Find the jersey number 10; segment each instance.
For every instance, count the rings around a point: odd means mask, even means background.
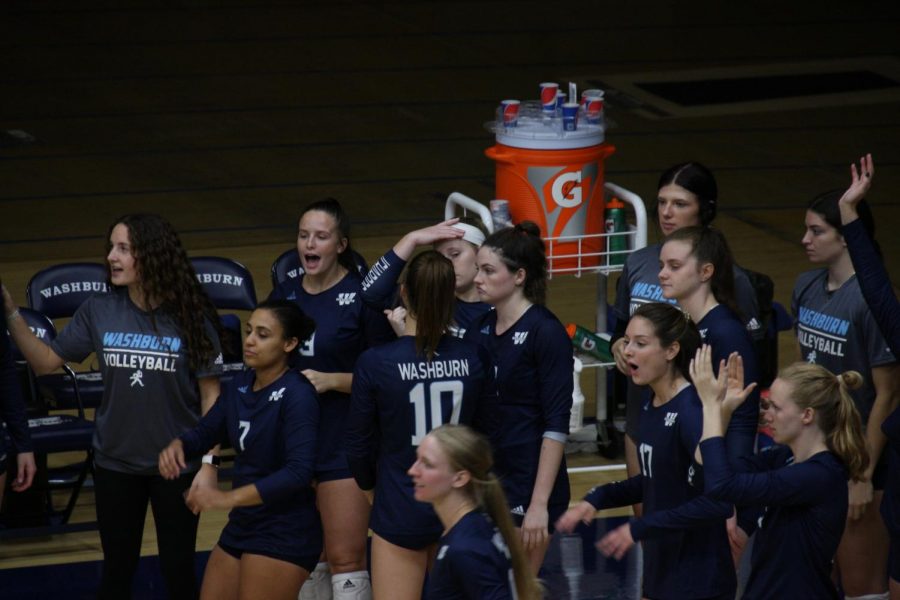
[[[425,388],[425,383],[417,383],[410,392],[409,396],[415,412],[415,434],[411,436],[411,442],[413,446],[418,446],[430,430],[443,425],[442,394],[452,394],[452,410],[449,423],[458,424],[459,420],[464,388],[463,382],[458,380],[451,381],[437,381],[429,384],[428,391],[430,407],[426,407]],[[427,416],[428,408],[430,408],[430,428],[427,424],[428,422]]]

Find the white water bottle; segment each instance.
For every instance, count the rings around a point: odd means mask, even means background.
[[[585,398],[580,386],[580,375],[583,369],[583,363],[578,357],[574,357],[573,386],[573,400],[570,418],[569,430],[570,434],[582,428],[583,426],[583,418]]]

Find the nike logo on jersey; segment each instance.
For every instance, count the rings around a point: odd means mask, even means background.
[[[238,389],[240,393],[245,394],[247,393],[249,386],[239,386]]]
[[[354,303],[356,295],[354,291],[353,293],[339,293],[336,299],[339,306],[345,306]]]
[[[519,505],[509,510],[511,514],[514,514],[519,516],[523,516],[525,515],[525,511],[523,505]]]
[[[667,413],[664,419],[664,425],[667,427],[672,427],[677,419],[678,413],[668,412]]]
[[[283,387],[276,391],[273,391],[268,400],[268,401],[272,402],[276,402],[282,399],[284,393],[287,388]]]
[[[448,550],[449,550],[449,546],[447,545],[443,545],[439,550],[436,557],[436,560],[442,560],[445,556]]]
[[[706,340],[707,336],[708,328],[706,329],[700,329],[699,332],[703,340]]]
[[[513,337],[513,345],[520,345],[524,343],[528,335],[527,331],[523,332],[514,332]]]

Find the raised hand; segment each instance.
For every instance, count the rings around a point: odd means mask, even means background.
[[[751,382],[748,386],[744,387],[744,370],[742,357],[736,351],[729,356],[725,369],[727,372],[723,403],[723,409],[730,414],[734,412],[746,399],[756,386],[757,382]],[[723,371],[720,365],[720,377]]]
[[[874,177],[874,165],[871,153],[860,158],[859,170],[855,164],[851,164],[851,184],[840,199],[839,204],[854,207],[865,197],[871,187],[872,181]]]
[[[706,405],[717,405],[724,399],[726,388],[726,366],[724,360],[720,363],[718,377],[714,375],[712,364],[712,348],[704,343],[697,351],[689,366],[689,370],[693,384],[702,402]]]

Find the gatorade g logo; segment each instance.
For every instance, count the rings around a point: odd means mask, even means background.
[[[543,234],[548,237],[583,235],[586,230],[587,214],[598,176],[598,165],[595,161],[567,166],[537,166],[529,167],[527,172],[528,182],[540,201],[545,226],[541,227]]]
[[[581,204],[582,200],[581,171],[562,173],[553,181],[551,188],[551,195],[553,200],[556,204],[565,208],[574,208]]]

